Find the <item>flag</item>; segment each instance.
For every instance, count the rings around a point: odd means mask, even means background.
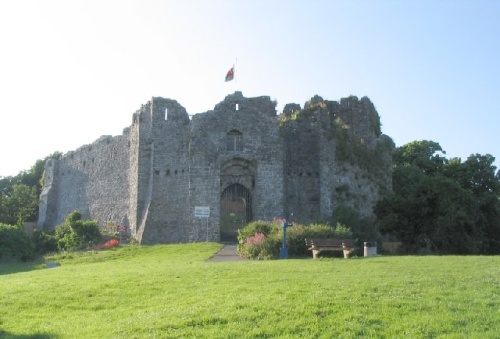
[[[225,78],[225,82],[226,82],[230,81],[234,79],[234,65],[227,73]]]

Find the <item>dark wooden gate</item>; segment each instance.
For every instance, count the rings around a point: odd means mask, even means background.
[[[252,220],[252,204],[250,191],[247,188],[240,184],[232,184],[223,191],[221,196],[220,223],[221,241],[237,241],[237,230],[244,227],[249,222]]]

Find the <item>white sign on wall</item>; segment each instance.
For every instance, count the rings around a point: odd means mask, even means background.
[[[210,215],[210,207],[208,206],[195,206],[194,215],[198,218],[208,218]]]

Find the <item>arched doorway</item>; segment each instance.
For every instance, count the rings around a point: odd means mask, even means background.
[[[243,185],[236,183],[227,187],[221,194],[220,223],[220,232],[222,241],[237,241],[237,233],[238,229],[243,228],[246,224],[252,220],[252,204],[250,191]]]

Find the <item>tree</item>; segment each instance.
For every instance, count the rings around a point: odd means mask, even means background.
[[[463,164],[458,158],[448,160],[441,154],[445,154],[438,143],[431,141],[416,141],[395,149],[393,167],[393,194],[379,202],[375,208],[380,232],[398,237],[410,252],[429,251],[444,253],[500,253],[500,227],[499,223],[500,217],[500,177],[493,164],[495,158],[490,155],[471,155]]]
[[[36,187],[29,187],[23,184],[14,184],[11,189],[12,191],[10,195],[0,194],[0,222],[12,225],[22,225],[23,222],[28,221],[36,221],[38,213],[38,196]]]
[[[441,172],[443,167],[447,161],[445,157],[441,156],[440,153],[446,154],[438,143],[431,141],[424,140],[422,141],[414,141],[395,149],[393,153],[393,163],[397,166],[412,166],[417,168],[426,174],[430,175],[432,174]]]
[[[493,164],[495,160],[494,156],[488,155],[473,154],[462,163],[460,159],[456,158],[450,161],[450,165],[446,167],[446,175],[458,182],[461,186],[472,192],[479,207],[479,217],[478,222],[484,233],[483,248],[483,253],[500,253],[500,170],[495,173],[496,168]]]
[[[17,260],[21,260],[25,261],[31,259],[34,254],[34,248],[32,242],[28,236],[21,227],[17,226],[9,225],[0,223],[0,261]]]
[[[46,162],[50,159],[56,159],[60,158],[62,154],[60,152],[56,152],[42,160],[37,160],[30,170],[26,171],[22,171],[16,176],[12,176],[0,178],[0,222],[6,223],[11,225],[20,224],[26,221],[36,221],[38,218],[38,198],[40,195],[43,183],[44,170]]]

